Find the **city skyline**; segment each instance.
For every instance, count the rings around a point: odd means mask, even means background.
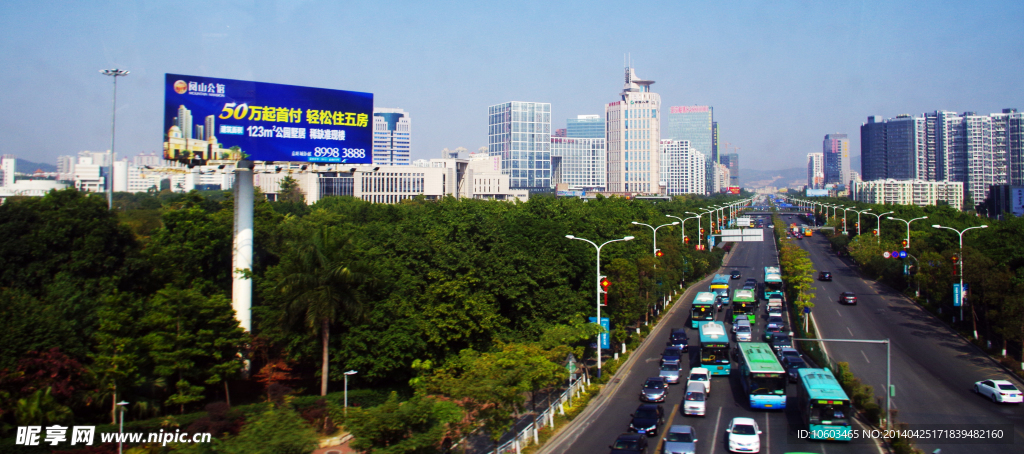
[[[255,6],[203,5],[203,15],[195,20],[187,5],[73,5],[59,12],[29,4],[6,5],[1,45],[11,61],[28,70],[0,73],[5,89],[0,98],[5,105],[21,107],[0,112],[0,130],[7,140],[1,151],[35,161],[55,163],[57,156],[110,148],[110,81],[96,71],[116,67],[133,71],[118,82],[117,149],[126,154],[160,151],[161,80],[164,73],[181,73],[375,93],[375,104],[400,108],[418,118],[412,160],[435,156],[443,148],[477,149],[487,143],[486,107],[517,98],[550,104],[557,123],[580,114],[601,113],[609,91],[616,89],[626,53],[647,78],[659,81],[658,91],[667,105],[714,105],[722,130],[719,140],[740,147],[746,169],[801,168],[807,153],[818,150],[822,132],[849,133],[852,157],[861,152],[857,128],[869,114],[891,118],[904,113],[937,110],[991,112],[1024,107],[1024,95],[1017,89],[1024,64],[1021,52],[1024,6],[1016,2],[920,6],[867,2],[815,5],[744,2],[733,6],[656,4],[659,13],[627,43],[599,29],[618,14],[615,3],[596,3],[585,8],[530,2],[504,5],[451,4],[434,7],[315,3],[280,6],[270,12]],[[956,38],[944,41],[923,39],[938,30]],[[196,20],[194,31],[180,31],[174,24]],[[822,22],[833,24],[828,35],[817,32]],[[316,40],[304,39],[314,30],[344,30],[318,33]],[[678,17],[688,17],[687,27],[678,27]],[[904,43],[895,51],[891,42]]]

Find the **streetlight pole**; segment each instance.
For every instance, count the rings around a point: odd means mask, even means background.
[[[664,224],[656,227],[646,224],[633,221],[632,224],[635,225],[642,225],[652,229],[653,233],[652,255],[657,257],[657,249],[656,245],[657,239],[657,230],[665,226],[678,225],[681,223],[679,222],[673,222],[668,224]]]
[[[347,411],[348,403],[347,399],[348,381],[349,376],[359,373],[355,370],[350,370],[345,372],[344,373],[344,403],[343,412],[346,419],[347,419]]]
[[[702,238],[703,236],[700,231],[701,229],[701,220],[703,213],[686,212],[685,214],[690,214],[696,216],[698,220],[697,228],[698,240],[698,245],[702,245]]]
[[[894,213],[894,211],[878,214],[864,212],[866,213],[864,214],[876,216],[876,243],[880,243],[881,230],[880,229],[881,226],[880,221],[881,216],[882,216]],[[865,210],[868,211],[870,210]]]
[[[847,217],[846,212],[849,211],[855,211],[856,213],[856,210],[852,208],[847,208],[843,206],[839,206],[839,208],[843,209],[844,213],[843,220],[843,233],[848,236]]]
[[[869,209],[861,211],[856,210],[852,210],[858,214],[857,219],[857,234],[858,238],[861,234],[860,219],[860,217],[862,213],[866,213],[871,210]]]
[[[963,321],[963,310],[964,302],[962,297],[964,292],[963,289],[964,282],[963,269],[963,259],[962,255],[963,241],[963,234],[968,231],[974,229],[983,229],[989,227],[985,225],[970,227],[960,230],[950,227],[942,226],[937,224],[932,226],[933,228],[940,229],[947,229],[958,233],[959,239],[959,260],[958,258],[960,280],[959,291],[961,292],[960,299],[960,320]],[[976,325],[973,331],[975,339],[978,339]]]
[[[891,220],[895,220],[903,222],[906,224],[906,236],[905,240],[907,241],[906,249],[910,249],[910,223],[917,220],[927,219],[929,217],[925,216],[912,219],[908,221],[906,220],[889,216],[887,219]]]
[[[117,69],[108,69],[106,70],[99,70],[101,74],[113,77],[113,104],[112,113],[111,136],[111,149],[109,166],[108,168],[109,172],[107,186],[108,209],[112,209],[113,177],[113,163],[115,155],[115,135],[116,113],[116,87],[117,77],[122,76],[127,76],[130,71]],[[189,132],[183,132],[185,135]]]
[[[634,240],[634,236],[627,236],[620,239],[610,240],[604,243],[599,246],[595,243],[586,239],[576,237],[573,235],[566,235],[566,239],[584,241],[594,246],[597,250],[596,275],[596,302],[597,322],[600,327],[601,320],[601,295],[602,291],[600,283],[601,279],[600,270],[600,257],[601,249],[606,245],[614,242]],[[601,377],[602,362],[601,357],[601,338],[599,332],[597,339],[597,358],[598,378]]]
[[[696,216],[687,218],[683,218],[671,215],[665,215],[668,217],[674,218],[679,220],[681,224],[681,228],[682,232],[681,237],[681,245],[684,249],[686,244],[685,242],[686,236],[685,227],[685,223],[687,220],[699,218]]]
[[[115,404],[121,408],[119,408],[120,412],[120,423],[119,430],[118,449],[118,453],[121,454],[123,446],[123,423],[125,407],[130,403],[126,401],[122,401]]]

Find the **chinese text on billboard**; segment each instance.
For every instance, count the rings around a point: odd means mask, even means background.
[[[164,159],[192,163],[213,160],[292,161],[318,163],[368,164],[372,162],[371,144],[373,99],[372,94],[357,92],[204,77],[166,74],[165,86]]]

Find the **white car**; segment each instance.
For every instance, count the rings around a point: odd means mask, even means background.
[[[690,370],[690,373],[686,383],[688,388],[691,383],[699,383],[704,386],[706,394],[710,394],[711,380],[710,381],[711,376],[710,372],[707,368],[699,367],[695,367]]]
[[[974,387],[974,391],[979,394],[989,397],[993,402],[1008,403],[1022,403],[1024,400],[1024,394],[1019,390],[1010,382],[1006,380],[990,380],[977,381]]]
[[[762,432],[758,427],[754,419],[745,417],[737,417],[732,419],[726,431],[727,432],[728,448],[730,452],[751,453],[760,453],[760,438],[759,436]]]
[[[748,342],[752,341],[752,331],[749,325],[744,325],[736,328],[735,333],[735,338],[737,342]]]

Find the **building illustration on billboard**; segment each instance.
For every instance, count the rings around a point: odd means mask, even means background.
[[[218,160],[240,160],[294,162],[372,164],[372,126],[373,96],[367,93],[194,76],[166,74],[165,86],[164,158],[192,164]],[[193,119],[202,119],[200,124]]]

